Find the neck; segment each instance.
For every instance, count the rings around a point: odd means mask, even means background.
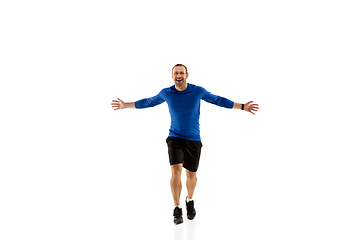
[[[183,85],[184,86],[177,86],[175,83],[175,87],[177,91],[185,91],[187,88],[188,83],[187,85],[186,81]]]

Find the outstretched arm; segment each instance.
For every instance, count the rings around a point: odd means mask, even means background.
[[[253,104],[252,105],[253,101],[247,102],[249,103],[243,104],[237,103],[220,96],[215,95],[209,92],[203,88],[201,87],[198,88],[201,90],[204,95],[202,98],[205,101],[222,107],[236,109],[241,109],[249,112],[253,114],[255,114],[251,111],[257,111],[258,107],[258,104]]]
[[[128,108],[139,109],[151,107],[153,107],[162,103],[165,101],[162,96],[163,89],[159,94],[155,96],[150,98],[146,98],[139,100],[135,102],[128,102],[126,103],[121,100],[122,99],[116,98],[119,100],[113,100],[112,106],[114,109],[115,110]]]
[[[254,102],[252,101],[249,102],[245,104],[242,104],[234,102],[233,109],[243,109],[243,110],[251,113],[255,115],[256,114],[251,111],[258,111],[258,108],[259,110],[258,104],[251,104]]]
[[[111,104],[114,109],[115,110],[129,108],[135,108],[135,103],[133,102],[123,102],[121,99],[117,98],[119,100],[113,100],[112,104]]]

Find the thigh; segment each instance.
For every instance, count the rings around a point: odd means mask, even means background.
[[[185,167],[188,171],[195,172],[196,172],[198,168],[200,159],[202,144],[200,141],[189,141],[188,139],[187,143],[187,147],[186,150],[184,154],[184,169]]]
[[[166,140],[168,147],[168,152],[170,165],[179,164],[184,162],[184,154],[185,156],[184,150],[181,145],[177,142],[177,139],[170,137],[169,136]]]

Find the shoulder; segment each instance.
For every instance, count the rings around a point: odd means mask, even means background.
[[[173,87],[175,86],[172,86],[164,88],[160,91],[159,95],[161,92],[163,94],[164,93],[173,91]]]
[[[206,94],[207,92],[207,91],[204,87],[193,85],[195,90],[196,90],[200,93],[202,94]]]
[[[173,91],[174,86],[169,86],[171,87],[164,88],[160,91],[158,95],[164,98],[166,96],[170,93],[174,91],[174,89]]]

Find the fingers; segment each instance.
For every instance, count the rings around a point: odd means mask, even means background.
[[[259,107],[258,108],[258,104],[250,104],[254,102],[252,101],[248,101],[250,102],[246,103],[245,108],[246,108],[248,112],[252,113],[254,115],[256,114],[253,112],[258,111]]]
[[[118,101],[114,100],[113,99],[113,103],[111,103],[111,107],[115,108],[113,109],[116,110],[120,109],[120,103]]]
[[[116,104],[118,105],[112,105],[112,109],[113,107],[115,111],[116,110],[120,109],[120,105]]]
[[[259,107],[258,108],[258,104],[250,104],[251,103],[254,101],[251,101],[246,104],[249,104],[249,111],[250,112],[255,115],[252,111],[258,111]]]
[[[124,103],[121,99],[117,98],[119,100],[112,100],[112,103],[111,104],[114,109],[114,110],[125,109],[125,101]]]
[[[245,106],[245,109],[248,110],[253,110],[258,109],[260,108],[254,105],[256,104],[252,104],[252,105]]]
[[[112,100],[112,103],[111,104],[115,111],[116,110],[120,109],[120,102],[116,100]],[[120,100],[121,99],[117,98],[118,99]]]

